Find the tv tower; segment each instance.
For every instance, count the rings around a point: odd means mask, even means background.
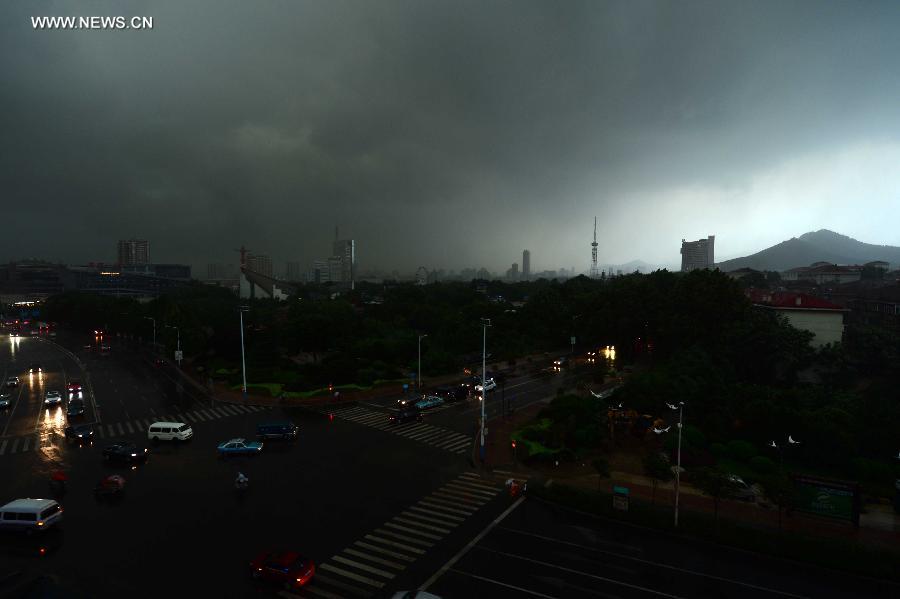
[[[595,279],[599,278],[599,274],[597,262],[598,243],[597,242],[597,218],[595,215],[594,226],[594,231],[591,254],[592,257],[590,271],[590,278]]]

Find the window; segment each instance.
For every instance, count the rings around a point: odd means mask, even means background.
[[[171,433],[172,431],[172,429],[167,427],[168,428],[164,428],[160,429],[162,433]]]
[[[27,521],[36,521],[36,515],[33,513],[19,513],[18,516],[18,520]]]
[[[190,426],[186,424],[183,425],[177,429],[179,433],[180,432],[185,432],[189,430],[190,428]]]
[[[2,520],[16,520],[16,514],[12,512],[4,512],[2,515]]]
[[[59,504],[54,504],[43,511],[40,515],[40,520],[45,520],[59,512],[60,508]]]

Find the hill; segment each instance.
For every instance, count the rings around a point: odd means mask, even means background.
[[[900,262],[900,247],[883,245],[868,244],[826,229],[806,233],[797,238],[787,240],[752,255],[725,261],[717,264],[718,268],[726,272],[746,267],[758,270],[771,270],[782,271],[799,266],[807,266],[815,262],[822,261],[838,264],[863,264],[870,261],[881,260],[888,262],[895,268]]]

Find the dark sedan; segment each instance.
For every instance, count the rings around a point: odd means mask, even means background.
[[[64,432],[66,440],[78,442],[87,442],[93,440],[93,432],[92,425],[88,424],[80,424],[78,425],[69,426],[65,428]]]
[[[144,447],[139,447],[132,442],[122,441],[118,441],[104,447],[102,454],[105,460],[110,461],[116,461],[134,463],[146,461],[149,454],[149,449]]]

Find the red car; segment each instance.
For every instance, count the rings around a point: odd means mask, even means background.
[[[298,553],[290,551],[282,552],[264,552],[257,556],[250,564],[251,576],[255,579],[281,584],[287,589],[296,589],[304,586],[313,578],[315,571],[315,566],[312,560],[305,557]]]
[[[70,394],[74,394],[82,391],[82,386],[79,381],[71,380],[67,385],[67,389]]]

